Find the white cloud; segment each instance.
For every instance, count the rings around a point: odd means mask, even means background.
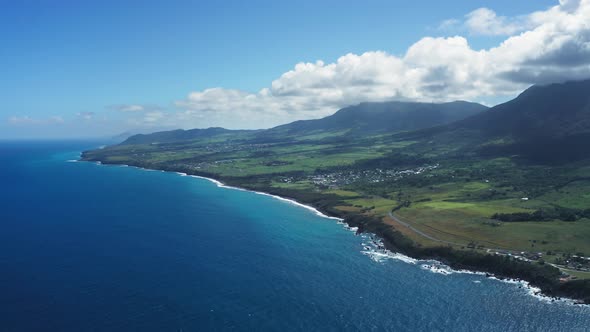
[[[488,8],[479,8],[466,15],[465,27],[467,28],[470,33],[478,35],[510,35],[525,30],[528,25],[528,19],[524,17],[509,18],[504,16],[499,16],[492,10]]]
[[[559,0],[560,5],[563,11],[570,12],[577,10],[582,2],[581,0]]]
[[[146,113],[144,117],[143,116],[143,121],[147,123],[155,123],[157,122],[164,117],[164,113],[159,111],[153,111],[155,112],[150,112]]]
[[[123,112],[140,112],[145,110],[145,107],[141,105],[133,104],[124,104],[122,105],[114,105],[109,107],[112,109],[117,110]]]
[[[184,99],[176,102],[177,112],[153,112],[133,121],[146,125],[174,126],[187,128],[194,127],[222,126],[230,128],[259,128],[268,127],[299,119],[319,118],[331,114],[340,107],[365,101],[401,100],[408,99],[421,101],[478,100],[501,96],[510,97],[532,84],[586,78],[590,77],[590,0],[572,1],[561,0],[559,4],[548,9],[513,18],[499,16],[489,9],[482,8],[467,14],[465,23],[474,33],[498,35],[503,34],[511,35],[496,47],[480,50],[473,49],[466,38],[459,36],[443,38],[425,37],[409,47],[405,54],[398,56],[378,51],[344,55],[331,64],[322,61],[297,63],[292,70],[283,74],[266,87],[257,92],[249,92],[231,89],[215,88],[192,92]],[[449,20],[447,25],[461,24]]]
[[[61,124],[65,122],[63,118],[59,116],[54,116],[47,118],[34,118],[27,116],[13,116],[8,119],[8,123],[15,126],[41,125],[54,124]]]
[[[89,120],[93,118],[95,114],[94,112],[81,112],[77,113],[77,116],[85,120]]]
[[[443,21],[439,24],[438,29],[441,30],[445,31],[455,29],[459,26],[461,25],[461,21],[457,19],[448,19]]]

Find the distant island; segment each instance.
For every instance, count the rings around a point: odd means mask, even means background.
[[[568,297],[590,304],[590,80],[530,87],[512,101],[491,108],[468,102],[434,103],[397,102],[365,103],[345,108],[323,119],[299,121],[265,130],[230,130],[219,128],[168,131],[130,137],[120,144],[82,153],[82,160],[180,172],[217,179],[227,184],[290,198],[312,205],[328,215],[340,217],[360,231],[374,233],[382,238],[386,248],[418,259],[436,259],[454,268],[486,272],[500,277],[526,280],[549,296]]]

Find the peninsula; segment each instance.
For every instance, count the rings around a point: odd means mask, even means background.
[[[501,277],[522,279],[541,289],[545,295],[571,298],[590,304],[590,80],[530,87],[512,101],[490,108],[469,102],[433,103],[398,102],[365,103],[345,108],[323,119],[299,121],[265,130],[230,130],[219,128],[179,130],[132,136],[120,144],[82,153],[82,160],[180,172],[217,179],[227,184],[290,198],[315,207],[328,215],[342,218],[361,232],[371,232],[381,237],[387,249],[421,259],[436,259],[454,268],[485,272]]]

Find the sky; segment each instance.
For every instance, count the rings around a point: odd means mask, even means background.
[[[428,102],[467,100],[492,105],[509,100],[531,85],[590,78],[590,0],[479,1],[469,0],[447,2],[430,0],[396,1],[367,0],[362,2],[324,1],[120,1],[0,0],[0,138],[49,138],[110,137],[126,132],[146,132],[177,128],[204,128],[214,126],[230,128],[265,128],[297,120],[324,117],[345,106],[367,101],[406,100]]]

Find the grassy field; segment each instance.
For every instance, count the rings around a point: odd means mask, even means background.
[[[403,220],[409,222],[415,227],[438,238],[454,242],[465,243],[474,242],[490,248],[494,248],[523,251],[542,252],[552,251],[567,252],[590,252],[590,220],[585,219],[574,222],[553,221],[547,222],[499,223],[490,220],[482,211],[486,211],[490,206],[466,209],[460,207],[440,209],[424,208],[417,206],[407,209],[403,209],[397,213]]]

